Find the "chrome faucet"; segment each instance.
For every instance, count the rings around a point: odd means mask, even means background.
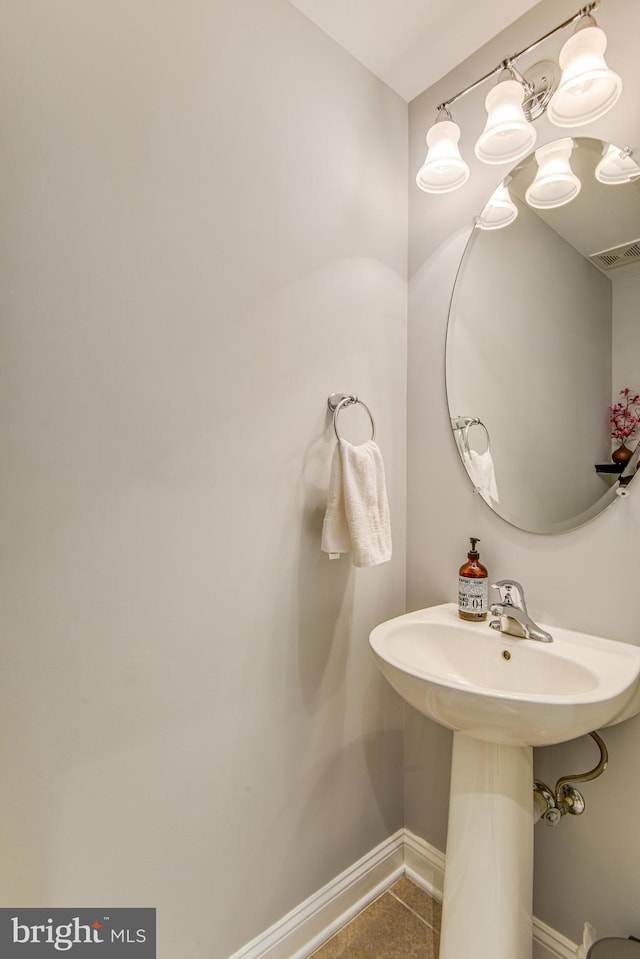
[[[492,615],[500,617],[489,622],[490,627],[510,635],[548,643],[553,641],[551,634],[537,625],[530,617],[527,610],[523,587],[518,582],[511,580],[501,580],[491,585],[499,591],[500,601],[491,605],[490,610]]]

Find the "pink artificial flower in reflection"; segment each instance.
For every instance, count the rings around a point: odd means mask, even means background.
[[[625,387],[618,394],[623,397],[624,402],[618,402],[609,407],[610,413],[611,437],[623,444],[629,438],[635,434],[637,428],[640,424],[640,394],[632,392],[631,388]]]

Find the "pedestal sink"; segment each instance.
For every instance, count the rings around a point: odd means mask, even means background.
[[[545,627],[553,636],[553,644],[516,638],[491,630],[487,623],[467,623],[459,619],[455,604],[443,604],[401,616],[375,627],[369,641],[383,675],[405,700],[432,720],[454,731],[440,959],[532,959],[533,807],[532,747],[568,741],[603,726],[621,722],[640,712],[640,647],[556,627]]]

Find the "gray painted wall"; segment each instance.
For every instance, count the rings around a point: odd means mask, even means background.
[[[477,91],[455,105],[454,118],[462,128],[461,149],[471,167],[471,178],[462,189],[450,195],[428,196],[411,185],[412,179],[424,158],[424,137],[439,103],[575,11],[577,6],[564,0],[547,0],[410,105],[410,273],[408,463],[408,609],[455,599],[457,570],[464,558],[469,534],[481,537],[481,554],[493,578],[512,576],[524,583],[533,617],[552,624],[562,624],[633,643],[640,643],[636,602],[638,536],[640,532],[640,485],[632,487],[631,495],[579,530],[550,537],[524,533],[498,519],[471,489],[450,434],[444,392],[444,347],[448,306],[457,267],[472,221],[507,169],[487,167],[474,160],[473,145],[482,128],[484,91]],[[535,910],[537,917],[579,941],[584,920],[592,920],[601,935],[638,933],[640,889],[639,848],[633,815],[619,808],[620,796],[635,796],[640,789],[639,718],[604,732],[612,760],[604,777],[584,787],[588,809],[582,818],[564,822],[555,830],[536,827]],[[407,826],[443,850],[445,845],[450,735],[407,708],[405,748],[405,813]],[[605,117],[579,132],[621,144],[640,144],[640,62],[635,38],[640,34],[640,5],[633,0],[608,0],[596,13],[609,38],[607,60],[624,78],[625,90],[617,106]],[[586,739],[535,752],[537,775],[551,783],[568,772],[585,769],[595,762],[593,745]],[[537,122],[539,145],[559,135],[545,117]],[[536,52],[536,59],[551,54],[551,46]]]
[[[407,106],[284,0],[126,0],[4,0],[0,82],[0,196],[2,503],[2,658],[0,704],[3,767],[1,901],[5,905],[145,905],[158,907],[160,959],[225,958],[402,825],[402,715],[399,702],[376,671],[366,639],[372,625],[403,610],[405,593],[406,198]],[[357,571],[320,553],[320,530],[334,438],[325,403],[330,391],[356,391],[372,407],[387,468],[395,550],[391,564]],[[359,430],[356,414],[343,414],[344,434]]]
[[[614,402],[619,400],[619,390],[627,386],[640,393],[640,325],[638,318],[640,299],[640,262],[612,272],[614,315],[613,343],[614,343],[612,397]],[[640,223],[638,223],[638,234],[640,237]]]

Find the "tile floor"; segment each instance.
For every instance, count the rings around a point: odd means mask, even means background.
[[[441,913],[441,905],[406,876],[402,876],[386,891],[376,899],[314,953],[310,959],[437,959],[439,948],[439,936]]]

